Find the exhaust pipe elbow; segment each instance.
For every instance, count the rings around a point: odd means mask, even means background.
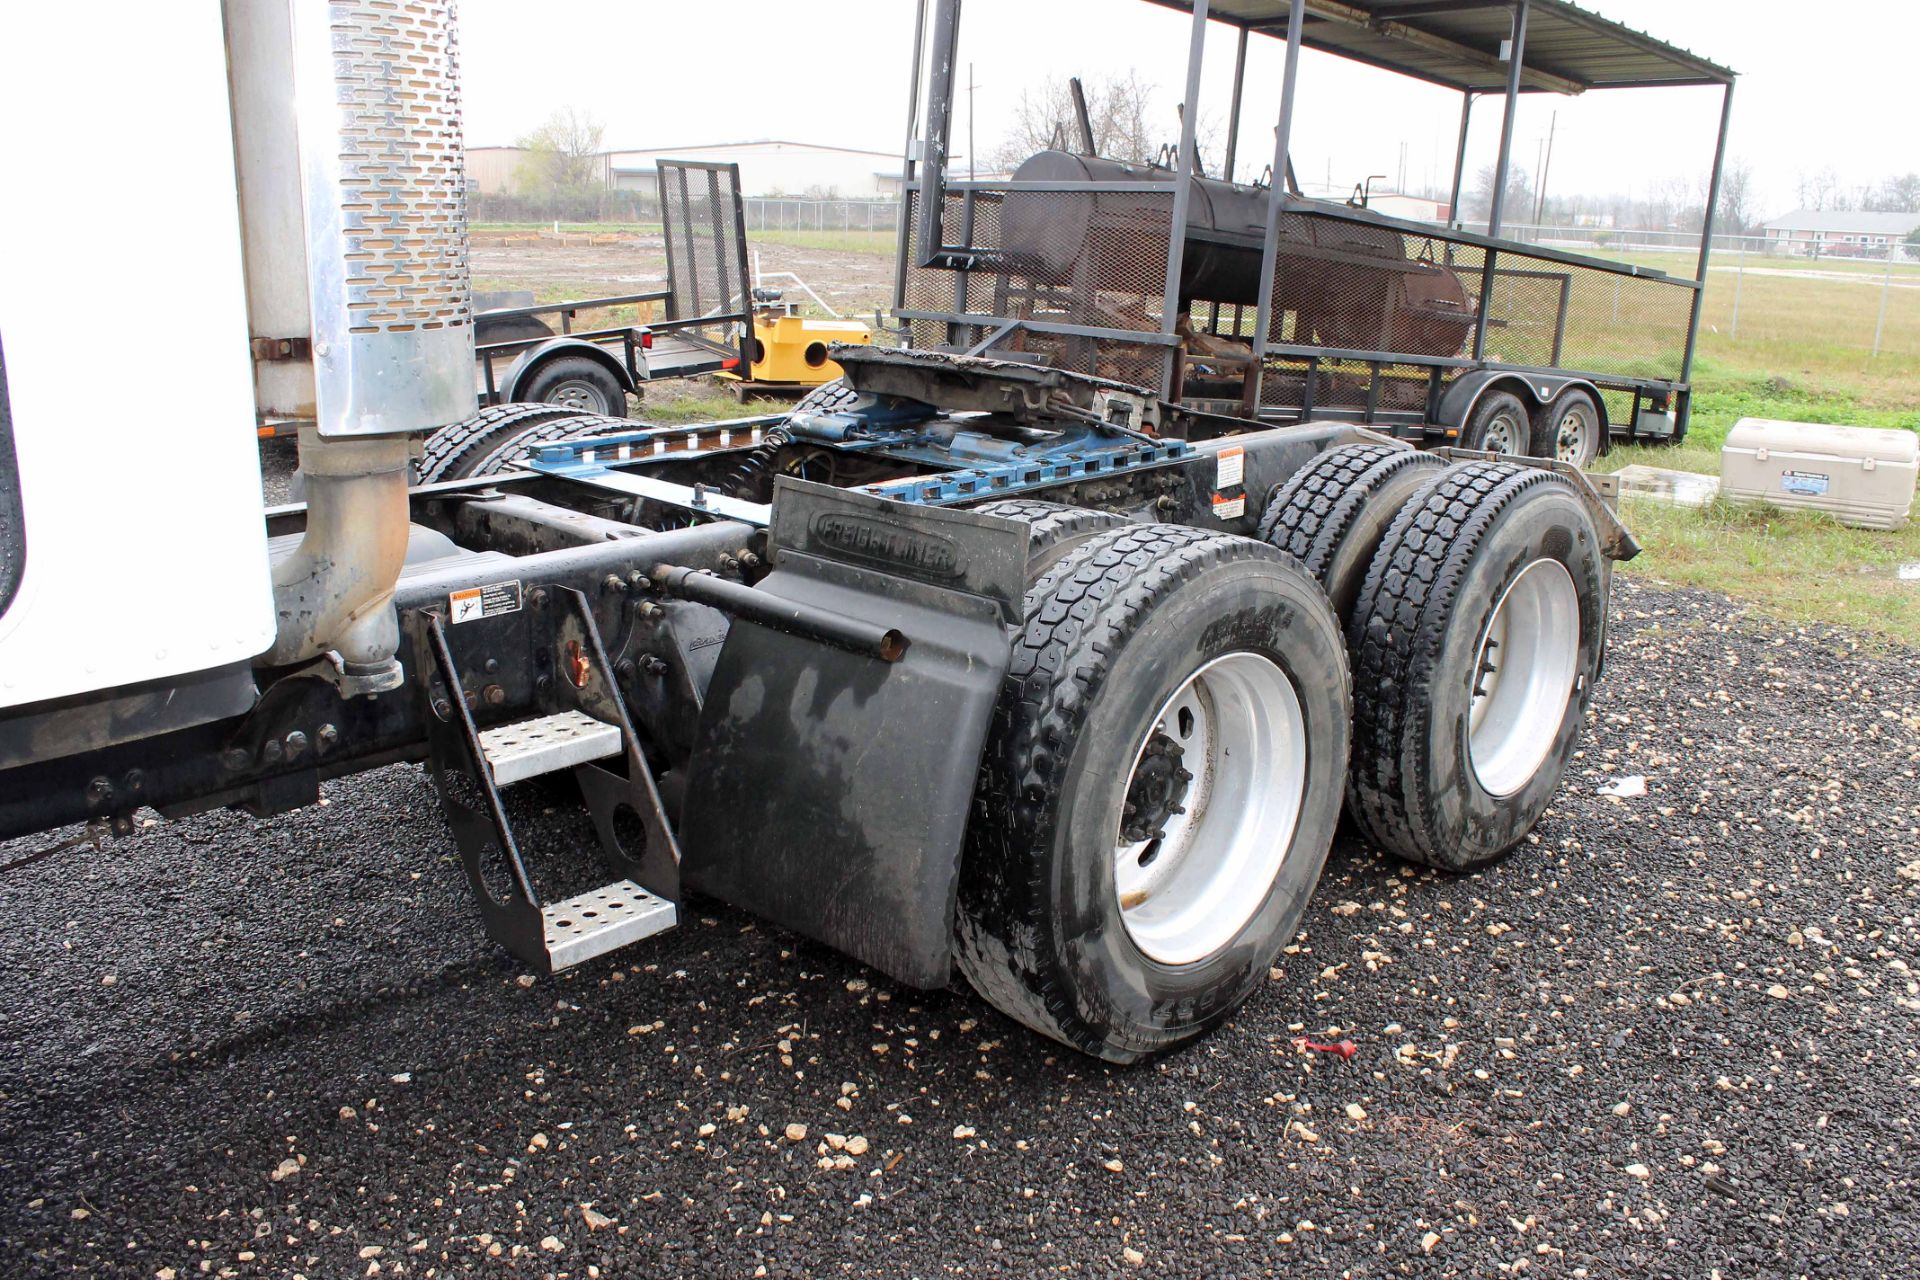
[[[324,439],[310,427],[300,433],[300,458],[308,493],[308,523],[301,545],[273,571],[278,636],[264,660],[269,665],[297,664],[333,650],[339,653],[345,676],[367,693],[394,687],[400,682],[398,621],[393,608],[393,595],[406,554],[409,525],[408,499],[409,442],[405,436]]]

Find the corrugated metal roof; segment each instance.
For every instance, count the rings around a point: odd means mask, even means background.
[[[1903,237],[1920,226],[1920,213],[1906,212],[1812,210],[1800,209],[1764,224],[1766,230],[1812,231],[1899,236]]]
[[[1505,92],[1507,72],[1499,47],[1511,34],[1511,5],[1504,0],[1307,0],[1302,39],[1306,46],[1460,90]],[[1730,83],[1733,71],[1562,0],[1531,0],[1523,60],[1522,91],[1576,93],[1592,88]],[[1210,17],[1285,39],[1290,0],[1210,0]],[[1162,6],[1192,12],[1192,0],[1152,0]]]

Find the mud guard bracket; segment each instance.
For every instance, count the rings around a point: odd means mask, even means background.
[[[1011,658],[1007,628],[1020,622],[1027,544],[1024,526],[991,517],[902,503],[782,478],[776,484],[771,530],[775,570],[757,588],[773,597],[896,628],[909,640],[905,656],[891,663],[754,622],[735,620],[708,689],[681,824],[684,878],[692,887],[845,952],[914,987],[940,987],[949,980],[951,926],[961,846],[989,718]]]

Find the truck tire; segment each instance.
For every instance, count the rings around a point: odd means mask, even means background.
[[[1389,445],[1361,444],[1329,449],[1275,489],[1258,526],[1258,538],[1295,557],[1321,583],[1343,625],[1349,618],[1373,556],[1391,522],[1410,497],[1447,464],[1435,455]]]
[[[1032,499],[1009,498],[989,502],[971,509],[977,513],[1017,521],[1027,525],[1029,532],[1027,578],[1029,583],[1035,582],[1055,563],[1076,546],[1103,530],[1127,524],[1125,518],[1109,512]]]
[[[428,435],[424,443],[422,456],[416,463],[416,485],[462,478],[468,473],[466,468],[499,444],[537,423],[576,416],[576,411],[557,405],[514,402],[485,407],[465,420],[439,428]]]
[[[1601,551],[1590,519],[1570,481],[1552,472],[1505,463],[1473,463],[1447,468],[1402,508],[1373,559],[1347,632],[1355,684],[1352,768],[1348,780],[1348,812],[1372,842],[1412,861],[1458,872],[1495,862],[1523,839],[1552,799],[1579,736],[1602,654],[1606,595]]]
[[[1598,405],[1589,392],[1576,387],[1567,389],[1551,402],[1540,407],[1533,415],[1531,452],[1536,456],[1557,459],[1584,470],[1601,454],[1606,445],[1606,427]]]
[[[1482,395],[1474,405],[1460,431],[1458,442],[1460,448],[1518,455],[1528,455],[1533,447],[1533,423],[1525,403],[1513,393],[1501,390],[1491,390]]]
[[[960,875],[955,948],[958,966],[979,993],[1007,1016],[1090,1055],[1125,1063],[1190,1040],[1222,1022],[1251,993],[1294,932],[1324,863],[1339,813],[1349,734],[1347,671],[1338,625],[1318,585],[1291,559],[1252,539],[1176,525],[1134,524],[1095,533],[1034,582],[985,747]]]
[[[859,394],[842,378],[820,384],[796,402],[791,412],[795,414],[805,412],[833,412],[849,408],[859,400]]]
[[[625,417],[627,413],[626,391],[621,379],[603,364],[587,356],[559,355],[535,365],[520,385],[519,396],[523,401],[553,404],[577,413],[590,413],[613,417]]]
[[[530,460],[537,446],[566,440],[579,439],[640,430],[642,425],[630,419],[586,413],[570,413],[524,427],[484,452],[475,451],[470,456],[461,478],[471,478],[495,475],[518,469]]]

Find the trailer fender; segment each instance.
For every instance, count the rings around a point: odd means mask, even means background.
[[[505,402],[519,401],[526,384],[540,366],[556,356],[584,356],[597,362],[614,374],[625,391],[633,392],[637,389],[634,377],[622,362],[602,347],[579,338],[559,337],[524,351],[509,369],[500,386],[500,399]]]
[[[1506,390],[1516,395],[1533,408],[1550,403],[1568,388],[1580,388],[1591,393],[1600,412],[1603,442],[1607,438],[1608,426],[1606,405],[1597,386],[1588,379],[1567,375],[1536,372],[1525,373],[1506,370],[1478,370],[1464,374],[1452,382],[1442,396],[1437,417],[1439,424],[1457,432],[1467,421],[1480,399],[1491,390]]]
[[[776,483],[771,532],[775,569],[755,589],[796,608],[792,627],[767,610],[734,618],[707,689],[679,825],[686,884],[853,956],[908,985],[932,989],[947,984],[960,852],[989,720],[1010,662],[1010,631],[1021,619],[1028,537],[1025,525],[988,516],[906,504],[781,477]],[[817,624],[820,610],[896,630],[907,640],[897,662],[835,646]]]

